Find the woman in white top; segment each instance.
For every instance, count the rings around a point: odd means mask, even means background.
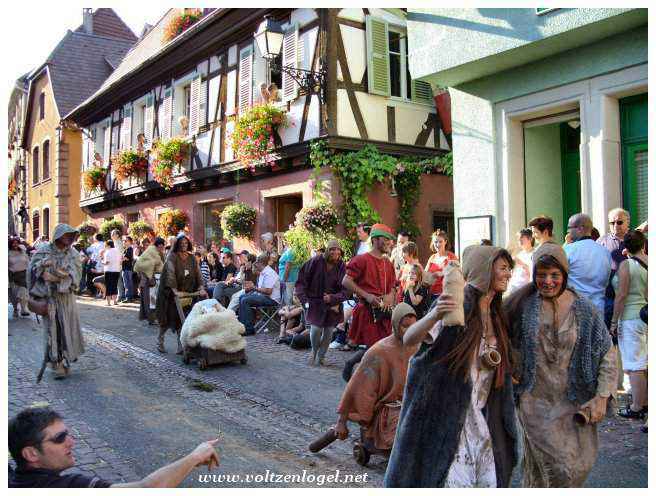
[[[122,266],[122,255],[118,248],[115,247],[114,242],[110,240],[106,244],[106,248],[104,252],[102,260],[104,268],[106,292],[105,294],[108,306],[111,305],[112,300],[116,306],[117,304],[118,284]]]
[[[513,257],[515,264],[508,286],[507,294],[511,293],[515,290],[531,282],[532,278],[532,259],[534,251],[534,246],[535,242],[531,229],[526,228],[521,230],[517,233],[518,242],[521,248]]]

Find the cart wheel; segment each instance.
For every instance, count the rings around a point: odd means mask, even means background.
[[[353,455],[357,463],[362,466],[366,466],[370,458],[370,454],[362,444],[356,441],[353,448]]]
[[[241,364],[243,365],[247,364],[247,358],[242,358],[240,361]]]
[[[204,370],[207,368],[207,364],[205,359],[204,358],[200,358],[202,359],[199,359],[199,368],[200,370]]]

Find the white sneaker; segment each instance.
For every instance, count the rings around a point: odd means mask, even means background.
[[[329,344],[329,349],[336,349],[340,347],[342,345],[338,342],[336,341],[334,341]]]

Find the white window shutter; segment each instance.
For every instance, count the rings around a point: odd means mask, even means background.
[[[86,133],[90,133],[90,129],[85,129],[82,134],[83,134],[83,153],[82,170],[88,169],[93,159],[93,152],[92,154],[93,144],[92,138]]]
[[[385,96],[390,96],[391,92],[390,83],[389,50],[389,34],[388,23],[382,19],[366,16],[367,64],[368,87],[369,93]]]
[[[132,104],[128,104],[124,106],[123,113],[123,120],[121,126],[121,136],[120,141],[121,149],[128,149],[131,147],[132,127]]]
[[[189,131],[189,135],[192,136],[198,134],[200,123],[200,101],[201,79],[200,75],[192,81],[190,87],[190,108]]]
[[[163,105],[162,122],[159,123],[160,135],[163,141],[169,140],[171,137],[172,111],[173,111],[173,98],[172,96],[173,92],[171,86],[165,90],[164,95],[164,99],[161,105]]]
[[[253,52],[252,45],[244,48],[240,51],[239,72],[239,87],[238,110],[240,114],[246,111],[252,105],[252,64]]]
[[[208,81],[203,82],[199,77],[200,84],[199,97],[199,106],[198,104],[199,112],[199,128],[207,124],[207,111],[208,89]]]
[[[105,121],[104,132],[103,155],[103,166],[108,168],[110,157],[111,151],[110,147],[111,141],[112,126],[111,128],[111,117]]]
[[[152,145],[153,138],[154,112],[154,102],[153,95],[149,94],[146,98],[146,104],[143,117],[144,121],[144,125],[143,125],[145,141],[144,145],[145,149],[150,149]]]
[[[299,68],[299,35],[298,24],[294,24],[291,28],[286,31],[283,36],[282,53],[282,65],[295,68]],[[298,98],[298,85],[294,79],[286,73],[282,73],[282,97],[283,101],[290,101]]]

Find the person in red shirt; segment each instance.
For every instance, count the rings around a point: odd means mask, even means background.
[[[457,256],[452,252],[448,250],[448,237],[446,232],[442,230],[436,230],[431,237],[431,248],[434,253],[429,257],[424,271],[431,274],[433,278],[431,289],[431,300],[433,301],[442,294],[443,286],[443,271],[450,260],[457,260]],[[427,278],[427,282],[431,280]]]
[[[393,264],[385,254],[389,254],[395,237],[391,229],[383,224],[374,224],[370,231],[371,248],[369,252],[353,257],[347,265],[346,272],[342,284],[347,290],[358,296],[359,300],[353,312],[352,323],[349,332],[349,341],[354,344],[369,347],[391,333],[391,309],[394,303],[395,287],[395,272]]]

